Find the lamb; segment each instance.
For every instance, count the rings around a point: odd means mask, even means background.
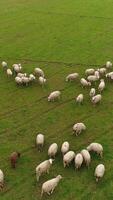
[[[112,62],[111,61],[107,61],[106,64],[106,68],[109,69],[112,67]]]
[[[91,83],[86,80],[87,79],[81,78],[80,82],[82,86],[82,87],[86,87],[91,86]]]
[[[36,138],[36,144],[38,148],[39,151],[41,151],[44,145],[44,135],[42,134],[38,134]]]
[[[70,166],[69,165],[73,160],[75,158],[75,154],[74,151],[70,151],[66,153],[63,158],[63,163],[65,169],[66,166]]]
[[[42,197],[44,193],[47,193],[48,195],[52,194],[54,190],[58,184],[59,182],[62,178],[62,177],[63,176],[60,175],[56,176],[56,178],[51,179],[45,182],[45,184],[44,182],[42,186],[41,197]]]
[[[102,95],[100,94],[96,94],[98,95],[93,96],[91,102],[92,100],[93,105],[94,105],[100,102],[102,98]]]
[[[76,99],[76,102],[82,104],[83,102],[84,97],[83,94],[79,94]]]
[[[78,153],[75,157],[75,165],[76,169],[79,169],[81,166],[83,162],[83,157],[81,153]]]
[[[15,82],[19,85],[22,85],[22,78],[16,76],[15,78]]]
[[[93,97],[94,96],[96,92],[95,88],[91,88],[89,95],[91,97]]]
[[[48,150],[48,156],[51,158],[55,158],[55,156],[57,153],[58,149],[58,145],[56,143],[52,143],[54,144],[51,144]]]
[[[39,164],[36,168],[36,178],[38,182],[40,177],[40,176],[45,173],[48,173],[49,175],[49,171],[51,166],[53,162],[53,159],[48,159],[50,160],[46,160]]]
[[[13,75],[12,71],[10,70],[12,69],[7,69],[7,76],[9,77]]]
[[[8,65],[5,61],[2,61],[1,66],[2,64],[3,69],[7,69]]]
[[[95,69],[91,68],[90,69],[86,69],[85,74],[88,75],[93,75],[95,71]]]
[[[67,141],[63,143],[61,147],[61,150],[63,157],[64,155],[65,154],[69,151],[69,141],[68,143]]]
[[[103,164],[99,164],[99,166],[98,164],[95,170],[94,176],[96,177],[96,182],[97,182],[104,176],[105,170],[105,166]]]
[[[91,161],[91,157],[89,152],[87,151],[89,150],[83,149],[81,152],[81,153],[83,157],[83,159],[87,167],[89,167],[89,165]]]
[[[13,152],[10,157],[10,160],[12,168],[16,168],[16,164],[18,160],[19,156],[20,158],[20,153],[18,152]]]
[[[1,191],[4,185],[4,174],[2,170],[0,168],[0,189]]]
[[[75,133],[77,137],[82,131],[86,130],[86,125],[85,127],[84,123],[76,123],[75,125],[74,123],[73,130],[73,135]]]
[[[101,144],[97,143],[91,143],[87,148],[87,149],[89,152],[92,151],[96,152],[99,156],[100,154],[101,159],[103,155],[103,148]]]
[[[44,74],[43,70],[39,68],[35,68],[34,71],[35,75],[42,76],[44,78],[45,75]]]
[[[102,92],[104,90],[105,86],[105,83],[103,78],[102,80],[101,78],[100,83],[98,87],[99,92]]]
[[[53,101],[57,99],[60,99],[61,93],[60,91],[55,91],[51,93],[50,94],[48,97],[48,101]]]
[[[67,83],[69,81],[75,81],[79,76],[79,74],[77,73],[71,73],[73,74],[69,74],[66,78]]]
[[[39,80],[39,84],[43,86],[46,82],[46,79],[44,77],[40,76],[38,82]]]

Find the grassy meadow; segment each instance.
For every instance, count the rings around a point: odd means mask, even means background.
[[[43,182],[59,174],[64,177],[54,192],[50,197],[44,195],[43,199],[58,200],[113,200],[113,103],[113,83],[107,83],[105,91],[104,90],[101,104],[95,107],[92,106],[88,96],[89,90],[82,89],[79,82],[73,83],[66,83],[65,78],[69,73],[76,72],[80,73],[80,77],[84,76],[84,72],[85,68],[102,66],[108,60],[113,61],[113,0],[94,0],[96,1],[87,0],[0,0],[0,63],[3,59],[8,63],[9,67],[14,63],[22,63],[25,72],[31,73],[35,67],[41,67],[45,72],[47,79],[47,85],[42,88],[36,83],[28,87],[18,87],[14,81],[14,77],[8,79],[1,67],[0,72],[0,169],[2,169],[5,175],[5,185],[4,189],[0,194],[0,200],[40,200],[41,186]],[[47,154],[47,150],[50,144],[54,142],[58,143],[60,149],[62,142],[68,140],[70,144],[70,148],[76,152],[78,152],[87,146],[90,142],[98,142],[102,144],[104,148],[104,156],[102,160],[96,155],[92,154],[92,161],[89,171],[84,165],[77,173],[72,165],[68,168],[64,169],[60,152],[57,156],[49,174],[42,177],[39,183],[36,182],[35,171],[35,167],[42,161],[48,158]],[[106,167],[106,172],[104,177],[100,183],[96,184],[94,176],[94,169],[98,163],[104,163]],[[72,128],[73,124],[80,121],[87,125],[87,131],[78,137],[72,136]],[[43,152],[39,154],[35,146],[35,139],[38,132],[42,132],[45,136],[45,144]],[[16,170],[11,169],[9,158],[10,154],[15,150],[20,151],[22,154],[17,166]],[[59,102],[49,103],[47,99],[48,94],[54,90],[62,90],[62,97]],[[75,97],[82,92],[85,96],[84,104],[80,106],[75,105]]]

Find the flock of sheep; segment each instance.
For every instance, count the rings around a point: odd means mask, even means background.
[[[102,97],[101,93],[102,93],[105,88],[105,79],[107,78],[112,80],[113,78],[113,71],[109,71],[112,67],[112,63],[109,61],[107,61],[105,67],[94,69],[93,68],[85,70],[85,78],[81,78],[80,81],[82,87],[89,87],[93,86],[90,90],[89,95],[91,99],[91,101],[94,105],[100,102]],[[100,144],[95,142],[86,147],[86,149],[81,150],[79,153],[75,154],[75,152],[71,150],[70,149],[70,145],[68,141],[66,141],[62,144],[61,148],[61,152],[63,157],[63,165],[64,167],[68,166],[74,161],[75,168],[78,169],[81,167],[83,163],[84,163],[88,168],[91,162],[91,157],[90,152],[92,151],[98,154],[102,159],[103,153],[103,146]],[[38,74],[38,79],[40,84],[43,85],[46,83],[45,75],[42,69],[38,68],[35,68],[33,74],[27,75],[26,73],[22,73],[22,68],[21,64],[13,64],[13,70],[9,69],[7,63],[3,61],[2,63],[2,67],[7,70],[6,71],[8,76],[13,76],[11,75],[16,74],[15,81],[17,84],[22,85],[27,85],[31,82],[35,81]],[[43,173],[48,173],[48,174],[57,153],[58,153],[58,147],[57,143],[54,143],[49,146],[48,153],[49,159],[42,162],[36,167],[36,178],[38,182],[40,177]],[[42,197],[43,193],[47,193],[48,195],[52,194],[55,188],[58,184],[62,177],[63,176],[59,175],[54,178],[49,180],[42,184],[42,188],[41,195]],[[102,164],[98,164],[95,169],[94,177],[95,176],[96,178],[97,183],[104,175],[105,171],[105,166]],[[84,123],[80,122],[75,124],[74,124],[72,128],[73,129],[73,133],[77,136],[87,129]],[[36,144],[38,148],[40,152],[44,146],[44,144],[45,138],[43,134],[38,134],[36,138]],[[14,169],[16,167],[16,163],[19,157],[20,157],[20,153],[16,152],[13,152],[10,157],[11,165]],[[54,100],[60,99],[61,93],[60,91],[53,91],[48,97],[48,101],[56,101]],[[80,74],[76,73],[71,73],[73,74],[70,74],[66,77],[66,81],[74,81],[78,79]],[[2,189],[4,185],[4,174],[2,170],[0,168],[0,188]],[[83,94],[79,94],[76,98],[76,102],[81,104],[82,103],[83,103],[84,98]],[[100,82],[98,88],[98,92],[96,95],[95,83],[100,80]]]

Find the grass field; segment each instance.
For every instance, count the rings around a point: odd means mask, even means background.
[[[9,80],[1,68],[0,73],[0,164],[0,168],[5,172],[5,188],[0,194],[0,200],[36,200],[40,199],[41,186],[43,182],[59,174],[64,177],[55,191],[52,196],[48,197],[45,195],[42,199],[59,200],[112,200],[113,198],[113,100],[113,85],[108,83],[105,91],[103,94],[103,99],[101,104],[95,107],[92,106],[89,100],[88,91],[82,89],[79,83],[66,83],[65,78],[68,73],[75,72],[79,72],[82,76],[85,69],[91,66],[97,67],[102,65],[108,60],[113,60],[113,0],[96,0],[94,1],[88,0],[11,0],[0,0],[0,61],[5,60],[11,65],[17,62],[21,62],[26,72],[32,72],[35,67],[40,66],[45,72],[48,82],[47,86],[42,88],[37,84],[27,87],[17,87],[12,77]],[[84,166],[77,173],[72,165],[64,170],[60,153],[58,155],[51,169],[50,175],[44,175],[38,184],[35,177],[35,167],[42,161],[48,158],[47,153],[48,146],[53,142],[57,142],[59,147],[64,140],[69,140],[72,149],[77,152],[84,148],[91,142],[100,142],[104,148],[104,158],[101,160],[97,155],[92,155],[92,162],[89,171]],[[98,163],[104,163],[106,167],[106,174],[100,183],[96,184],[94,177],[94,169]],[[37,132],[41,132],[45,134],[46,142],[43,152],[39,154],[34,146],[35,139]],[[88,130],[77,138],[72,135],[72,125],[79,121],[85,122]],[[15,150],[19,150],[22,154],[16,170],[11,169],[9,161],[10,154]],[[47,102],[47,97],[50,92],[57,89],[62,91],[62,98],[60,102],[50,103]],[[76,106],[74,97],[82,92],[85,96],[85,100],[83,106]]]

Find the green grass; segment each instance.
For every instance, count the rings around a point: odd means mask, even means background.
[[[48,81],[47,87],[41,88],[37,83],[29,87],[17,87],[12,77],[9,80],[3,70],[0,70],[0,164],[0,168],[4,171],[5,177],[5,188],[0,194],[0,200],[33,200],[40,199],[41,186],[43,182],[59,174],[64,177],[54,192],[52,196],[48,197],[45,195],[42,199],[61,200],[112,200],[113,198],[113,156],[112,152],[113,148],[113,84],[109,82],[103,95],[103,99],[101,104],[95,107],[91,105],[88,95],[89,91],[82,89],[79,83],[66,83],[65,78],[68,73],[75,72],[79,72],[82,76],[86,68],[92,66],[103,65],[108,59],[112,60],[113,54],[113,0],[97,0],[93,1],[87,0],[32,0],[0,0],[0,61],[5,60],[8,62],[9,66],[17,62],[21,62],[26,72],[32,72],[34,67],[39,66],[44,70]],[[71,149],[77,152],[86,147],[89,143],[94,141],[102,143],[104,150],[104,156],[102,160],[97,156],[92,153],[92,162],[89,171],[84,166],[77,173],[72,165],[64,170],[60,151],[51,169],[50,175],[44,175],[38,185],[35,175],[35,167],[39,163],[47,158],[47,149],[51,143],[57,142],[60,150],[60,144],[66,140],[70,142]],[[98,163],[104,163],[106,167],[106,174],[99,184],[96,184],[94,176],[94,169]],[[71,135],[74,122],[83,121],[87,127],[87,131],[77,138]],[[34,144],[37,132],[41,132],[45,134],[46,143],[42,153],[38,153]],[[10,153],[18,149],[22,154],[17,166],[16,170],[11,169],[9,159]],[[62,97],[61,102],[47,103],[47,97],[51,90],[62,90]],[[85,96],[85,100],[83,106],[77,106],[74,100],[75,96],[82,92]]]

